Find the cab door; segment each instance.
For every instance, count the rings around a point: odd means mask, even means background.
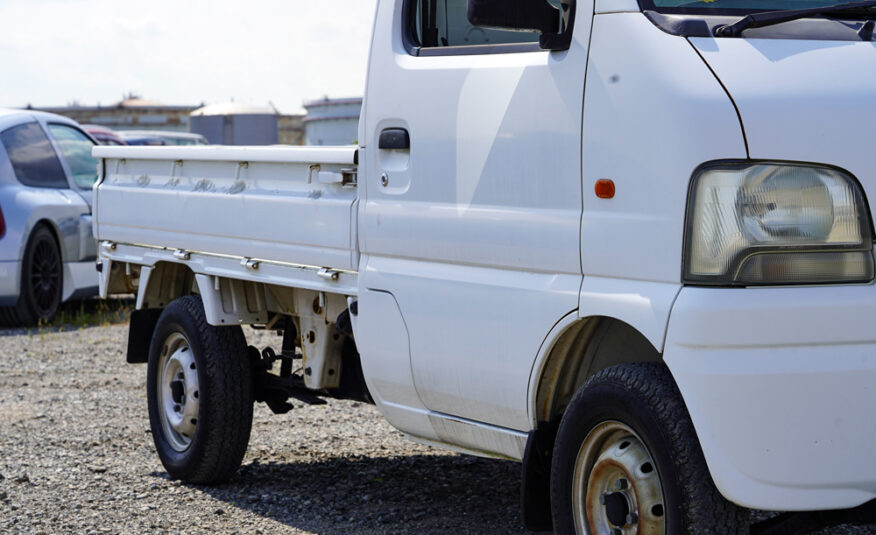
[[[576,309],[581,278],[579,229],[581,214],[581,124],[584,81],[592,6],[579,3],[571,43],[566,51],[541,50],[536,33],[489,30],[467,23],[465,0],[400,0],[379,2],[362,123],[360,127],[362,173],[360,227],[364,269],[360,273],[361,288],[393,295],[409,336],[409,355],[398,354],[397,367],[410,367],[410,382],[427,411],[528,431],[527,391],[533,363],[546,336],[558,320]],[[363,347],[363,361],[367,366],[369,347]]]

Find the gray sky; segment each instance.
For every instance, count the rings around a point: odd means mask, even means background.
[[[359,96],[363,93],[369,43],[377,0],[151,0],[136,2],[113,0],[1,0],[0,5],[0,106],[58,106],[76,101],[84,105],[108,105],[119,101],[128,91],[167,104],[207,104],[231,100],[256,104],[274,103],[282,113],[298,111],[303,101],[328,95],[332,97]]]

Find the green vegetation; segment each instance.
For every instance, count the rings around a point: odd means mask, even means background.
[[[97,298],[69,301],[61,305],[55,318],[51,323],[39,325],[38,329],[51,331],[72,329],[95,326],[103,326],[127,322],[135,305],[134,298],[112,298],[104,300]]]

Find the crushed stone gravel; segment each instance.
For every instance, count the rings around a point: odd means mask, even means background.
[[[527,533],[518,519],[519,464],[464,456],[413,443],[386,423],[374,407],[362,403],[332,400],[321,406],[296,405],[296,409],[284,415],[275,415],[261,403],[256,406],[252,435],[243,467],[229,483],[205,488],[170,480],[159,461],[150,435],[145,396],[145,365],[125,364],[127,326],[121,325],[56,333],[24,334],[20,331],[0,331],[0,533],[321,533]],[[248,342],[259,347],[281,344],[274,333],[247,329]]]
[[[526,534],[519,517],[520,467],[515,463],[464,456],[414,443],[389,426],[374,407],[356,402],[330,400],[326,406],[300,405],[286,415],[273,415],[262,403],[256,406],[252,435],[242,468],[229,483],[217,486],[196,486],[169,480],[154,451],[145,402],[145,366],[125,364],[127,326],[118,325],[52,333],[0,330],[0,533],[54,534],[79,533],[167,533],[330,534],[425,533]],[[248,342],[259,347],[281,344],[275,333],[246,329]],[[876,532],[875,527],[840,527],[823,533],[859,535]]]

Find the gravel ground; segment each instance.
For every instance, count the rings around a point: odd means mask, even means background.
[[[126,325],[88,328],[60,333],[26,334],[0,330],[0,533],[317,533],[321,534],[370,533],[528,533],[518,520],[519,464],[458,455],[412,443],[388,425],[371,405],[333,400],[323,406],[300,406],[286,415],[274,415],[262,404],[257,405],[251,441],[242,469],[229,484],[211,487],[192,486],[169,480],[154,452],[145,404],[145,366],[124,364]],[[272,333],[247,330],[247,339],[256,345],[280,345]],[[876,528],[842,528],[823,532],[851,534],[876,533]]]
[[[212,487],[192,486],[169,480],[155,453],[150,433],[145,398],[145,365],[124,364],[126,326],[111,326],[48,334],[0,336],[0,533],[235,533],[526,533],[518,517],[519,464],[458,455],[413,443],[389,426],[371,405],[337,400],[322,406],[300,406],[286,415],[274,415],[262,404],[257,404],[251,441],[241,472],[228,484]],[[273,333],[247,331],[248,340],[256,345],[280,345]]]

